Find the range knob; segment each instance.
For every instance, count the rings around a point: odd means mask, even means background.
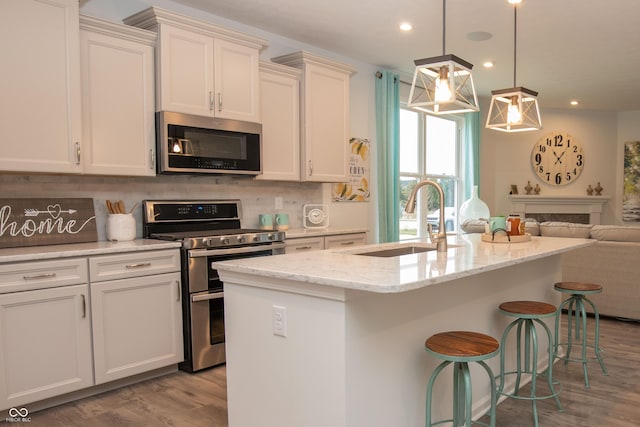
[[[230,244],[230,239],[227,237],[221,237],[220,239],[220,243],[224,245],[226,245]]]
[[[246,241],[246,236],[240,236],[237,238],[237,242],[240,243],[245,243]]]

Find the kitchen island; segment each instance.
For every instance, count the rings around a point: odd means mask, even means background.
[[[220,262],[215,264],[224,282],[229,426],[398,427],[424,425],[424,404],[428,378],[439,361],[425,353],[424,342],[432,333],[448,330],[473,330],[499,338],[509,321],[499,314],[497,306],[505,300],[539,300],[557,304],[560,300],[552,285],[561,279],[560,258],[562,253],[595,243],[588,239],[534,237],[526,243],[487,243],[477,235],[449,236],[448,252],[430,251],[399,256],[383,257],[363,254],[386,249],[401,251],[423,250],[433,245],[422,242],[370,245],[344,250],[331,250]],[[434,417],[448,419],[451,412],[452,381],[436,382]],[[474,413],[481,415],[489,405],[489,391],[486,376],[473,375]],[[499,357],[488,362],[497,375],[499,368]]]

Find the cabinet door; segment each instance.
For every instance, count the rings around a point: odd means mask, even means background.
[[[214,43],[215,55],[215,69],[214,74],[215,78],[214,113],[217,117],[241,120],[252,122],[258,122],[260,118],[259,109],[259,50],[224,40],[216,39]]]
[[[180,272],[95,283],[91,285],[92,297],[93,343],[96,385],[183,361],[183,343]]]
[[[160,88],[158,95],[157,110],[171,111],[204,116],[213,115],[214,90],[213,79],[214,74],[213,47],[213,38],[184,30],[164,24],[159,27],[159,51],[157,68],[159,72],[157,76]]]
[[[299,77],[272,71],[263,68],[260,73],[260,106],[262,129],[262,174],[255,179],[294,181],[300,181],[300,148],[299,111]]]
[[[9,138],[4,141],[0,153],[0,170],[15,171],[78,173],[82,170],[77,154],[80,148],[81,136],[79,41],[79,0],[3,0],[0,4],[0,56],[2,60],[2,77],[0,83],[0,127]]]
[[[343,182],[347,180],[347,152],[349,137],[349,74],[344,73],[315,64],[309,63],[306,67],[304,81],[304,124],[303,166],[305,181],[328,182]]]
[[[97,174],[155,176],[155,135],[154,114],[155,110],[154,81],[154,49],[152,45],[87,30],[81,30],[82,110],[83,136],[83,164],[85,173]]]
[[[81,389],[93,385],[91,349],[91,330],[89,313],[88,284],[78,285],[0,295],[0,380],[0,409],[18,406]]]
[[[324,237],[321,236],[317,237],[309,237],[301,238],[285,239],[285,253],[295,253],[320,250],[324,249]]]
[[[366,243],[366,233],[353,233],[349,234],[335,235],[325,236],[325,249],[334,248],[346,248],[354,246],[365,245]]]

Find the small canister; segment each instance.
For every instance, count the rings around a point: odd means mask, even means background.
[[[519,235],[520,233],[520,216],[516,214],[510,214],[507,219],[507,228],[508,234],[512,236]]]

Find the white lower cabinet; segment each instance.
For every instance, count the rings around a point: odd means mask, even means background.
[[[367,243],[367,238],[366,233],[362,232],[357,233],[335,234],[322,236],[306,237],[301,237],[287,238],[285,241],[285,253],[296,253],[306,251],[320,250],[334,248],[346,248],[355,246],[364,245]]]
[[[183,360],[183,354],[180,273],[172,273],[101,282],[91,284],[92,299],[91,308],[93,323],[93,347],[96,385],[180,362]]]
[[[87,284],[4,294],[0,295],[0,410],[18,406],[85,388],[93,385],[93,370],[91,344],[91,329],[89,307],[89,293]]]
[[[183,346],[180,261],[178,248],[125,253],[0,264],[0,283],[8,286],[0,286],[0,411],[36,402],[111,381],[179,363],[183,360]]]

